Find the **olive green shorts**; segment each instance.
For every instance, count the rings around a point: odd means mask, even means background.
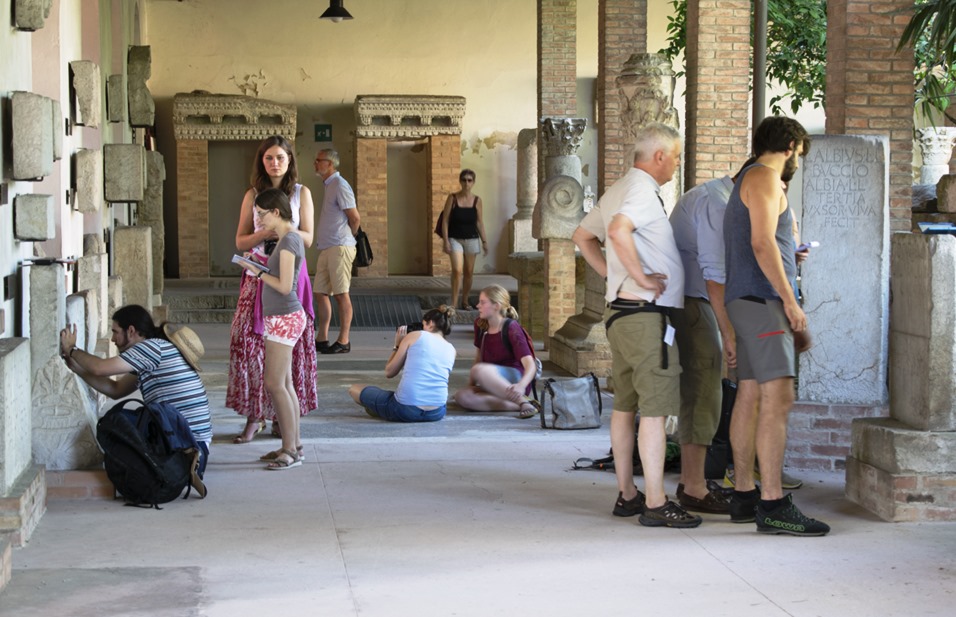
[[[607,334],[612,354],[612,374],[614,386],[614,411],[640,412],[642,417],[661,417],[677,414],[679,406],[679,378],[681,371],[677,348],[673,345],[666,345],[667,365],[664,369],[662,343],[666,317],[659,313],[646,312],[628,315],[616,319]],[[608,318],[619,311],[607,308],[604,315],[606,324]]]
[[[710,445],[717,429],[721,410],[721,373],[722,351],[718,326],[713,310],[707,301],[697,298],[685,298],[685,308],[673,311],[673,317],[682,370],[680,378],[680,406],[678,434],[680,444]]]

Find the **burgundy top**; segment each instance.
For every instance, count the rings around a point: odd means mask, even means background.
[[[482,362],[515,368],[523,375],[524,369],[520,359],[525,356],[534,355],[519,322],[515,320],[510,321],[508,333],[513,351],[513,355],[509,353],[508,349],[502,339],[503,331],[498,333],[490,334],[480,328],[476,319],[474,326],[474,346],[480,349],[480,357]],[[530,391],[530,383],[527,390]]]

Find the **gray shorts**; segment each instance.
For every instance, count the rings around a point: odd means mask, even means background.
[[[765,383],[783,377],[795,377],[796,371],[793,334],[780,300],[767,300],[763,303],[744,299],[736,299],[725,305],[736,335],[737,369],[738,378],[742,380],[755,380],[759,383]]]
[[[449,243],[451,248],[451,252],[478,255],[481,251],[481,242],[480,238],[459,239],[453,238],[449,238]]]

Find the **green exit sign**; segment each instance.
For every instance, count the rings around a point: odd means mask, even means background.
[[[332,142],[332,124],[315,124],[315,142]]]

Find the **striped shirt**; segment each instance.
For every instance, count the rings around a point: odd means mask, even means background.
[[[137,375],[139,388],[146,403],[165,402],[173,405],[186,419],[197,441],[204,441],[208,444],[212,438],[210,411],[206,392],[199,376],[186,362],[173,344],[164,339],[152,338],[136,344],[118,355],[134,369],[133,374]]]

